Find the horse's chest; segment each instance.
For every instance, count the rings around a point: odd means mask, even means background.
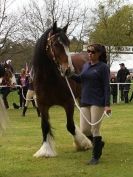
[[[40,99],[49,100],[47,101],[52,100],[56,101],[58,100],[62,100],[66,99],[66,98],[69,94],[68,87],[67,89],[66,85],[60,84],[54,83],[56,84],[49,84],[51,83],[47,84],[43,87],[39,89],[38,94],[38,95]]]

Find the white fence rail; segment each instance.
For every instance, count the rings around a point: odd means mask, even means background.
[[[117,103],[120,103],[120,91],[121,93],[120,89],[120,85],[129,85],[127,84],[132,85],[133,85],[133,83],[110,83],[110,85],[117,85]],[[19,88],[20,86],[20,88],[23,86],[19,85],[15,85],[12,87],[10,88]],[[0,88],[4,87],[8,87],[8,86],[2,85],[0,85]],[[133,87],[132,86],[131,91],[133,91]],[[11,86],[9,86],[9,87],[10,87]]]
[[[120,103],[120,85],[133,85],[133,83],[110,83],[110,85],[117,85],[117,103]]]

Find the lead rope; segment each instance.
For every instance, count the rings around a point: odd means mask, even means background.
[[[93,126],[96,125],[102,121],[102,120],[105,116],[110,117],[106,112],[103,113],[101,117],[97,122],[93,123],[92,123],[89,121],[81,110],[81,109],[78,104],[75,97],[69,82],[67,77],[65,76],[66,81],[69,88],[72,96],[75,104],[78,109],[83,117],[89,125]]]
[[[15,85],[15,87],[20,87],[22,90],[22,97],[25,99],[23,100],[30,101],[34,100],[34,98],[32,99],[26,99],[26,97],[24,95],[23,87],[20,85]]]
[[[23,87],[21,87],[22,91],[22,95],[24,99],[24,100],[29,101],[33,101],[34,99],[35,98],[27,99],[24,95]]]

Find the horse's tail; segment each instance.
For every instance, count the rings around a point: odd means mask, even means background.
[[[2,98],[0,96],[0,134],[2,134],[6,129],[9,118],[8,117],[6,109],[3,102]]]

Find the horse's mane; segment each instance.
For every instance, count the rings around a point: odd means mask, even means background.
[[[51,30],[51,28],[47,30],[38,40],[35,46],[34,54],[33,59],[33,65],[34,69],[38,67],[38,66],[41,67],[42,67],[42,65],[43,63],[48,61],[47,59],[48,57],[46,52],[46,48],[48,35]],[[34,67],[35,66],[37,67]]]

